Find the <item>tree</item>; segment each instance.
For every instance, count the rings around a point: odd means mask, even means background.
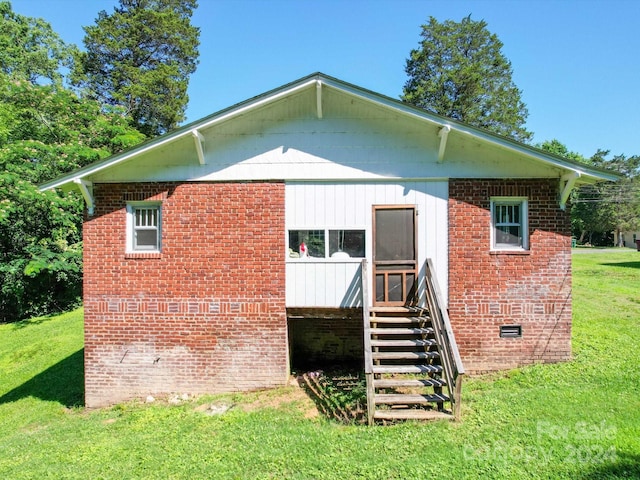
[[[98,102],[80,98],[72,91],[55,85],[34,85],[25,80],[10,79],[0,74],[0,170],[13,173],[34,184],[41,183],[62,174],[81,167],[141,142],[145,137],[128,125],[128,119],[122,116],[121,112],[107,112]]]
[[[604,168],[620,173],[624,177],[616,182],[602,182],[597,184],[581,186],[573,191],[571,197],[571,213],[572,231],[580,243],[600,244],[610,242],[611,232],[616,231],[620,246],[621,232],[640,229],[640,156],[631,156],[619,155],[609,158],[609,151],[600,149],[588,159],[575,152],[571,152],[564,144],[555,139],[541,143],[538,147],[546,151],[599,168]]]
[[[435,113],[521,141],[528,141],[532,135],[523,127],[529,112],[521,99],[521,92],[513,82],[511,64],[501,51],[503,45],[496,35],[489,32],[486,21],[473,21],[469,15],[460,22],[448,20],[441,23],[431,16],[428,24],[422,26],[420,47],[411,51],[405,70],[409,78],[405,84],[402,99],[407,102]]]
[[[14,77],[24,78],[33,84],[40,83],[58,83],[62,81],[61,67],[71,67],[74,54],[78,53],[75,46],[66,45],[52,29],[50,24],[41,19],[23,16],[12,11],[11,3],[5,1],[0,1],[0,71]]]
[[[199,29],[191,25],[190,18],[197,5],[196,0],[120,0],[120,4],[111,15],[101,10],[94,26],[85,27],[84,45],[87,51],[80,55],[74,75],[75,84],[86,89],[88,94],[107,105],[122,107],[127,115],[132,118],[134,127],[148,136],[153,136],[164,133],[183,121],[188,98],[187,94],[188,76],[196,70],[199,41]]]
[[[591,203],[595,205],[595,210],[600,212],[600,228],[605,227],[609,232],[614,231],[618,240],[617,246],[623,246],[621,232],[640,229],[640,156],[634,156],[616,155],[611,158],[606,158],[610,155],[608,150],[599,149],[590,159],[590,163],[596,167],[612,169],[624,177],[620,180],[581,188],[575,200],[578,205]],[[578,207],[578,213],[587,207]]]
[[[61,196],[54,192],[39,192],[36,186],[14,173],[1,172],[0,180],[0,322],[14,321],[31,316],[60,311],[79,304],[82,286],[82,253],[81,232],[82,200],[76,195]]]
[[[77,304],[80,300],[82,281],[82,248],[81,237],[83,200],[78,193],[61,194],[54,192],[38,192],[37,184],[105,157],[142,141],[145,137],[128,125],[128,120],[119,112],[105,112],[98,102],[80,98],[73,92],[55,84],[47,85],[33,84],[25,78],[21,80],[0,73],[0,321],[10,321],[61,310]]]
[[[0,1],[0,323],[61,310],[77,304],[80,300],[82,283],[82,246],[81,237],[83,201],[78,193],[39,192],[38,184],[132,146],[144,140],[145,136],[131,127],[129,118],[118,108],[108,108],[94,100],[79,97],[76,92],[65,88],[65,69],[70,65],[75,46],[66,46],[46,21],[14,14],[9,3]]]
[[[540,144],[537,144],[536,147],[547,152],[569,159],[587,164],[591,163],[580,154],[576,152],[570,151],[567,146],[562,143],[558,139],[554,139],[549,141],[545,141]]]

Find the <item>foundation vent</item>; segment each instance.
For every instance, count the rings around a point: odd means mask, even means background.
[[[522,325],[501,325],[500,328],[500,338],[522,338]]]

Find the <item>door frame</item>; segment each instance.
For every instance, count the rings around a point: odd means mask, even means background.
[[[403,306],[413,303],[417,288],[418,280],[418,224],[417,205],[413,204],[389,204],[387,205],[372,205],[372,302],[373,306]],[[377,235],[376,214],[376,210],[401,210],[413,210],[413,260],[384,260],[378,261],[376,258],[376,239]],[[402,300],[398,301],[389,300],[389,274],[401,274]],[[377,276],[383,275],[383,281],[384,299],[379,301],[377,298]],[[413,274],[414,281],[411,287],[407,286],[407,274]],[[395,269],[384,269],[378,270],[378,267],[385,267],[395,266],[400,267]]]

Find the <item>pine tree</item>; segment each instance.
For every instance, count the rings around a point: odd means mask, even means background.
[[[532,135],[523,127],[528,113],[521,99],[521,92],[513,82],[511,64],[501,51],[503,45],[496,35],[487,30],[487,22],[471,20],[470,16],[459,22],[448,20],[441,23],[431,16],[428,24],[422,26],[420,47],[411,51],[405,70],[409,78],[404,87],[402,100],[435,113],[521,141],[528,141]]]
[[[198,57],[199,29],[191,24],[191,17],[197,5],[196,0],[120,0],[120,6],[115,8],[111,15],[101,10],[94,26],[85,27],[84,43],[86,50],[80,57],[74,76],[76,84],[85,88],[87,93],[105,104],[122,107],[133,120],[133,126],[148,136],[161,134],[175,127],[183,120],[188,100],[187,91],[189,75],[195,71]]]

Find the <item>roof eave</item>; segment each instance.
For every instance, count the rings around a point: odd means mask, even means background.
[[[555,166],[565,172],[580,172],[580,183],[593,183],[604,180],[615,181],[622,177],[614,173],[603,171],[559,157],[509,139],[424,110],[401,101],[354,85],[318,72],[246,100],[179,128],[162,136],[147,141],[130,149],[45,183],[39,187],[41,191],[68,186],[80,179],[84,179],[98,172],[129,160],[143,153],[175,141],[183,137],[259,107],[311,87],[321,84],[350,94],[365,100],[440,127],[447,127],[461,134],[471,136],[483,141],[492,143],[530,159]]]
[[[342,89],[362,98],[403,112],[411,116],[419,118],[439,127],[446,127],[457,132],[471,136],[481,140],[496,144],[501,147],[540,162],[546,163],[567,171],[580,173],[581,183],[593,183],[586,180],[592,178],[594,182],[601,181],[617,181],[623,177],[616,173],[591,167],[585,164],[574,162],[564,158],[521,143],[503,136],[486,131],[434,113],[429,112],[396,99],[379,94],[325,75],[320,74],[327,85]]]

